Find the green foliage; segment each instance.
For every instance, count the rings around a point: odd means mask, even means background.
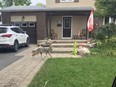
[[[2,2],[0,0],[0,7],[2,7]]]
[[[110,39],[116,35],[116,25],[112,23],[110,24],[109,24],[102,26],[97,29],[98,30],[95,35],[96,35],[96,39],[98,39],[104,41],[109,42]]]
[[[109,42],[107,41],[97,40],[95,41],[96,45],[96,47],[90,51],[92,52],[96,52],[98,56],[99,55],[110,56],[115,56],[116,58],[116,37],[111,37],[113,38],[110,38]]]
[[[41,3],[37,3],[39,4],[36,4],[36,6],[40,6],[40,7],[45,5]]]
[[[14,4],[17,6],[22,5],[20,6],[29,5],[31,4],[31,0],[3,0],[1,1],[2,5],[1,7],[9,7],[13,5]]]
[[[98,28],[96,34],[95,33],[96,39],[95,44],[96,42],[96,47],[97,51],[96,51],[99,55],[112,56],[116,56],[116,25],[112,23],[113,24],[108,24],[100,27]]]
[[[30,5],[31,4],[31,0],[15,0],[14,2],[16,6],[21,5],[21,6],[26,5]]]
[[[116,0],[96,0],[95,4],[96,8],[96,13],[97,15],[106,16],[116,17],[116,8],[115,10],[116,6]]]

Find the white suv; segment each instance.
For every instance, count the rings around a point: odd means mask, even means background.
[[[0,49],[3,48],[11,48],[15,51],[18,51],[20,45],[30,46],[29,45],[29,37],[22,29],[17,26],[0,26]]]

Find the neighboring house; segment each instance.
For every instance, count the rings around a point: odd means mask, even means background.
[[[11,24],[19,26],[21,26],[23,30],[27,31],[28,35],[29,34],[31,41],[31,43],[36,43],[38,39],[39,40],[42,40],[46,38],[53,38],[53,40],[56,35],[58,37],[54,39],[73,39],[74,35],[76,35],[82,32],[84,33],[85,37],[84,39],[87,39],[88,35],[87,24],[88,18],[90,14],[91,10],[93,10],[95,9],[94,4],[95,0],[58,0],[46,0],[46,7],[30,6],[14,6],[6,8],[4,8],[1,10],[2,14],[2,20],[3,24]],[[98,21],[95,22],[101,24],[98,19]]]

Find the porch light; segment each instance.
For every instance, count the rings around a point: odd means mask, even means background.
[[[61,26],[62,22],[61,24],[61,21],[57,21],[57,26]]]

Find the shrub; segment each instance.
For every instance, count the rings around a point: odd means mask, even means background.
[[[97,32],[95,32],[96,42],[95,40],[96,44],[96,48],[98,49],[96,52],[101,55],[112,56],[116,56],[116,51],[115,53],[116,47],[116,25],[114,24],[108,24],[103,26],[102,26],[97,29]]]
[[[95,36],[96,38],[97,39],[103,41],[109,42],[109,41],[112,37],[116,36],[116,25],[112,23],[110,24],[109,24],[102,26],[97,29],[98,30],[95,35],[97,36]]]

